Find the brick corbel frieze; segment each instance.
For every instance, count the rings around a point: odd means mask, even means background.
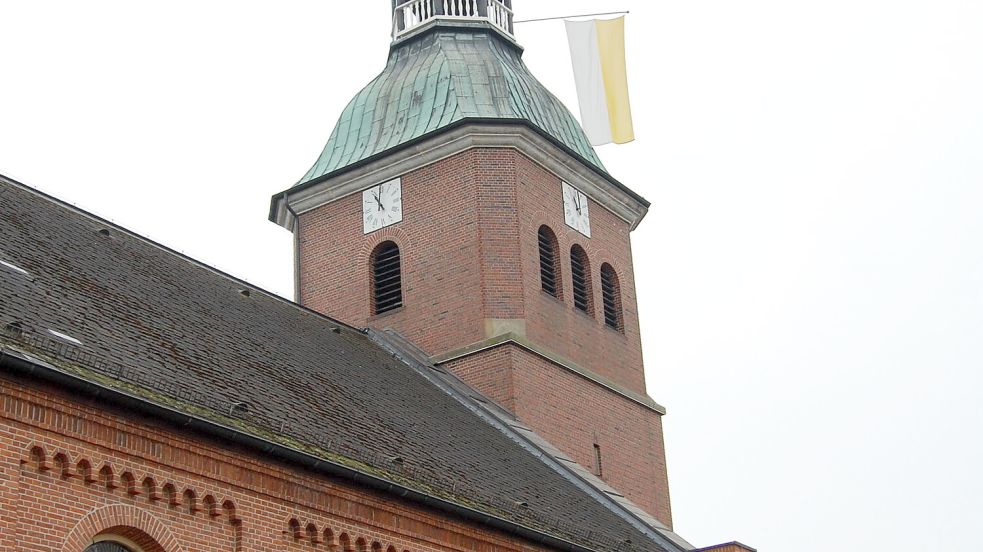
[[[464,551],[481,545],[504,550],[517,550],[520,544],[511,537],[436,519],[414,509],[401,507],[344,487],[327,487],[319,480],[297,477],[284,468],[239,457],[234,461],[223,450],[192,448],[179,437],[149,433],[143,428],[108,419],[104,413],[94,413],[88,406],[73,403],[57,391],[45,387],[21,386],[0,376],[0,418],[34,427],[38,440],[18,447],[13,456],[12,473],[15,477],[25,470],[70,483],[104,486],[109,472],[99,468],[112,465],[76,454],[74,458],[47,442],[54,436],[117,451],[118,459],[131,457],[156,464],[182,456],[181,466],[194,466],[192,479],[235,485],[239,492],[267,494],[274,488],[281,503],[321,520],[325,527],[329,518],[339,534],[346,530],[384,544],[388,539],[379,537],[386,535],[405,542],[393,550],[403,550],[411,541],[418,546]],[[155,484],[150,493],[140,488],[140,498],[187,514],[185,498],[180,492],[184,485],[173,486],[151,476]],[[71,542],[86,545],[79,548],[65,546],[62,550],[79,552],[92,543],[91,538],[110,527],[107,523],[87,525],[82,521],[72,532],[80,531],[81,541],[69,536]],[[213,469],[203,470],[203,466],[216,466],[234,464],[241,474],[233,481]],[[237,508],[224,512],[238,534],[244,521]],[[148,529],[154,527],[151,518],[142,518],[148,524],[134,529],[153,535]],[[22,500],[15,480],[11,489],[15,494],[10,503],[17,504]],[[127,451],[119,448],[120,432],[126,432]],[[182,549],[166,547],[162,550],[146,547],[143,552],[169,552]],[[73,431],[74,422],[85,420],[86,430]],[[399,529],[379,521],[383,519],[398,519]],[[109,492],[124,493],[119,487]],[[0,484],[0,499],[4,491]],[[208,458],[214,462],[199,461]]]

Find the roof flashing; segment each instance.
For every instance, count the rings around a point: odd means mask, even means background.
[[[59,340],[70,344],[76,346],[82,346],[84,343],[80,340],[65,333],[55,330],[51,329],[47,329],[46,332],[51,336]]]
[[[640,508],[621,495],[613,496],[608,492],[609,487],[601,480],[590,474],[531,429],[511,420],[507,412],[474,399],[472,388],[452,374],[435,375],[428,368],[433,365],[428,356],[411,342],[393,330],[369,330],[369,338],[390,352],[403,363],[415,370],[473,412],[478,417],[529,452],[551,469],[562,476],[602,504],[610,511],[631,525],[651,542],[663,550],[675,552],[693,550],[693,546]],[[523,508],[531,507],[528,501],[517,501],[516,505]]]
[[[28,277],[30,276],[30,273],[26,270],[18,266],[6,261],[0,259],[0,266],[1,266],[20,275]]]

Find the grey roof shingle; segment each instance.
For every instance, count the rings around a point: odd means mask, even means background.
[[[52,329],[80,340],[85,353],[125,368],[129,378],[148,390],[147,401],[163,394],[220,418],[236,402],[250,405],[241,429],[282,426],[278,435],[373,466],[376,472],[442,493],[449,499],[596,549],[612,550],[628,538],[636,550],[664,549],[574,485],[363,334],[260,290],[22,186],[0,177],[0,260],[29,272],[29,276],[0,263],[0,328],[16,321],[27,334],[41,335]],[[397,471],[387,459],[403,457],[405,466]],[[528,503],[528,508],[506,507],[520,501]]]

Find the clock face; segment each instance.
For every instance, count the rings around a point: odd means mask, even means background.
[[[402,204],[401,183],[400,178],[374,187],[363,192],[363,232],[367,234],[402,221]]]
[[[575,188],[564,182],[562,186],[563,190],[563,204],[566,224],[589,238],[591,235],[588,205],[588,200],[587,196]]]

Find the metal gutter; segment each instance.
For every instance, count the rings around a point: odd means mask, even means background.
[[[46,365],[39,359],[0,346],[0,368],[21,375],[30,376],[51,384],[168,422],[182,428],[192,429],[210,437],[232,442],[271,457],[304,467],[328,476],[345,480],[471,521],[567,552],[597,552],[591,549],[508,520],[469,508],[343,465],[322,459],[310,454],[195,416],[153,403],[131,394],[95,383]]]
[[[294,303],[301,304],[301,253],[300,249],[301,245],[300,230],[299,226],[295,226],[293,233],[293,264],[294,274],[293,278],[294,282]],[[286,209],[296,222],[299,218],[289,203],[286,191],[283,196],[284,205]]]

